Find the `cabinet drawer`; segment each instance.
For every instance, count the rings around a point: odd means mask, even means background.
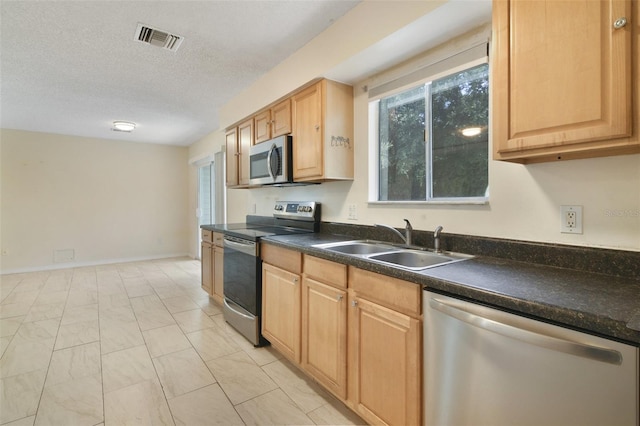
[[[224,245],[224,234],[220,233],[213,233],[213,243],[218,247],[222,248]]]
[[[201,229],[201,233],[202,241],[211,242],[213,242],[213,232],[209,230]]]
[[[387,276],[363,270],[353,267],[349,267],[349,288],[353,289],[358,295],[369,299],[389,308],[417,317],[421,315],[421,285],[408,282]]]
[[[346,288],[347,286],[347,266],[327,260],[307,255],[304,255],[304,269],[303,269],[305,276],[311,277],[317,280],[335,287]]]
[[[267,244],[261,244],[260,251],[261,249],[261,257],[264,262],[276,266],[292,273],[299,274],[302,272],[302,253]]]

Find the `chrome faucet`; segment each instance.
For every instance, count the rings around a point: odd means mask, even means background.
[[[440,236],[442,229],[443,231],[443,226],[439,226],[435,229],[434,234],[434,250],[436,253],[440,253],[442,251],[440,247]]]
[[[396,234],[403,240],[406,245],[412,245],[412,233],[413,229],[408,219],[403,219],[406,223],[405,229],[405,233],[404,235],[395,228],[391,226],[383,224],[374,224],[375,226],[384,228],[388,229],[392,231]]]

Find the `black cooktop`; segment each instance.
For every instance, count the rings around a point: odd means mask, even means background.
[[[244,223],[225,224],[215,225],[216,230],[223,232],[226,235],[257,242],[260,238],[268,236],[318,232],[318,224],[314,222],[303,222],[295,220],[279,219],[256,216],[247,216],[247,221]]]
[[[252,241],[256,241],[263,237],[277,235],[295,234],[304,233],[309,233],[315,231],[285,227],[269,226],[265,226],[267,227],[228,229],[223,234],[238,237],[236,238],[248,239]]]

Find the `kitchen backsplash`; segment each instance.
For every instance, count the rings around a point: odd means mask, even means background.
[[[640,252],[543,243],[483,237],[455,234],[448,234],[445,230],[441,235],[441,246],[443,250],[512,260],[617,276],[640,279]],[[341,223],[322,222],[320,226],[320,232],[344,235],[359,239],[383,240],[395,243],[401,243],[398,237],[389,232],[373,226],[357,225]],[[413,230],[413,244],[423,247],[433,248],[433,231]]]

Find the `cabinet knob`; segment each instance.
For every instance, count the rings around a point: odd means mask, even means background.
[[[338,295],[337,297],[337,301],[341,301],[343,300],[343,296],[342,295]]]
[[[358,301],[356,300],[352,300],[351,305],[352,307],[356,307],[358,305]]]
[[[296,283],[298,282],[298,278],[296,277],[297,278],[293,278],[293,282]]]
[[[315,125],[315,130],[317,130],[317,132],[320,128],[320,126],[319,125]]]
[[[620,29],[626,26],[627,22],[627,21],[626,17],[621,17],[616,20],[613,25],[614,29]]]

